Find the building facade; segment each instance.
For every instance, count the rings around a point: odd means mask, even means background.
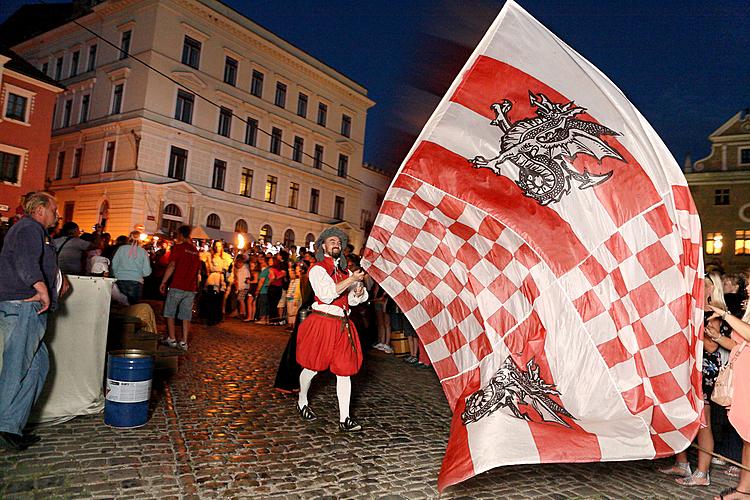
[[[29,192],[44,189],[45,173],[50,143],[50,135],[56,96],[64,90],[11,51],[0,51],[0,219],[6,220],[13,216],[20,203],[21,196]]]
[[[686,176],[701,219],[704,244],[705,264],[718,263],[728,272],[747,271],[750,266],[750,112],[746,111],[736,114],[709,136],[711,151],[707,157],[685,166]]]
[[[377,210],[361,205],[370,187],[360,181],[367,110],[373,105],[365,88],[216,0],[107,0],[97,4],[79,18],[13,46],[17,52],[66,86],[66,90],[58,99],[46,175],[68,217],[85,228],[101,222],[112,235],[127,234],[134,226],[143,225],[148,232],[169,232],[184,222],[198,227],[212,238],[234,239],[234,232],[247,233],[251,238],[302,245],[328,225],[338,223],[352,229],[354,245],[362,245],[365,231],[359,230],[362,209]]]

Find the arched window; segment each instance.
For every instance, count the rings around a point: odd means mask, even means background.
[[[284,247],[289,248],[291,248],[295,243],[295,235],[293,230],[291,229],[287,229],[284,234],[284,238],[283,243]]]
[[[182,217],[182,214],[180,209],[177,205],[173,204],[169,204],[165,206],[163,213],[166,216],[172,216],[180,218]]]
[[[262,227],[260,231],[259,236],[263,239],[264,243],[272,243],[273,233],[272,229],[270,225],[267,224]]]
[[[177,228],[183,224],[182,213],[179,207],[174,204],[169,204],[164,207],[162,218],[161,231],[170,236],[174,236]]]
[[[244,233],[248,233],[248,227],[247,222],[243,219],[239,219],[235,224],[234,232]]]
[[[305,245],[306,249],[309,249],[310,248],[310,244],[315,242],[315,237],[312,233],[308,233],[306,236],[305,241]]]
[[[216,229],[220,229],[221,227],[221,222],[220,218],[217,214],[213,213],[207,217],[206,226],[210,228]]]

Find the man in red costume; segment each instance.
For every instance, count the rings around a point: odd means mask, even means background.
[[[300,378],[298,410],[303,419],[309,421],[315,420],[317,416],[308,405],[308,393],[313,377],[320,371],[328,369],[337,376],[337,394],[339,406],[339,427],[341,431],[349,432],[361,430],[361,425],[349,415],[351,392],[351,376],[358,372],[362,363],[362,352],[357,332],[349,317],[349,307],[365,302],[369,296],[362,282],[365,274],[361,271],[350,273],[347,269],[346,258],[341,254],[348,242],[348,236],[338,228],[330,228],[323,231],[316,242],[316,262],[310,269],[308,276],[315,295],[312,312],[299,326],[297,345],[297,360],[303,368]]]

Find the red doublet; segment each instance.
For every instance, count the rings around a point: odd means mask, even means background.
[[[329,369],[334,374],[340,376],[351,376],[358,372],[362,363],[362,354],[358,334],[352,322],[346,318],[320,313],[314,311],[299,325],[296,354],[298,363],[304,368],[315,371],[322,371]],[[327,256],[324,261],[314,264],[311,270],[316,266],[322,266],[336,284],[347,278],[347,274],[336,269],[333,259]],[[348,314],[349,309],[348,300],[348,292],[345,292],[329,304],[340,307]],[[316,295],[316,303],[324,304]]]

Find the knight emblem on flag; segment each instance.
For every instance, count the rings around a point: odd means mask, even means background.
[[[698,430],[703,403],[701,384],[703,305],[703,270],[700,221],[682,170],[652,127],[614,83],[514,2],[508,0],[421,132],[389,188],[368,239],[362,265],[400,307],[424,344],[452,411],[451,432],[438,481],[439,490],[497,466],[528,463],[614,461],[667,457],[687,448]]]

